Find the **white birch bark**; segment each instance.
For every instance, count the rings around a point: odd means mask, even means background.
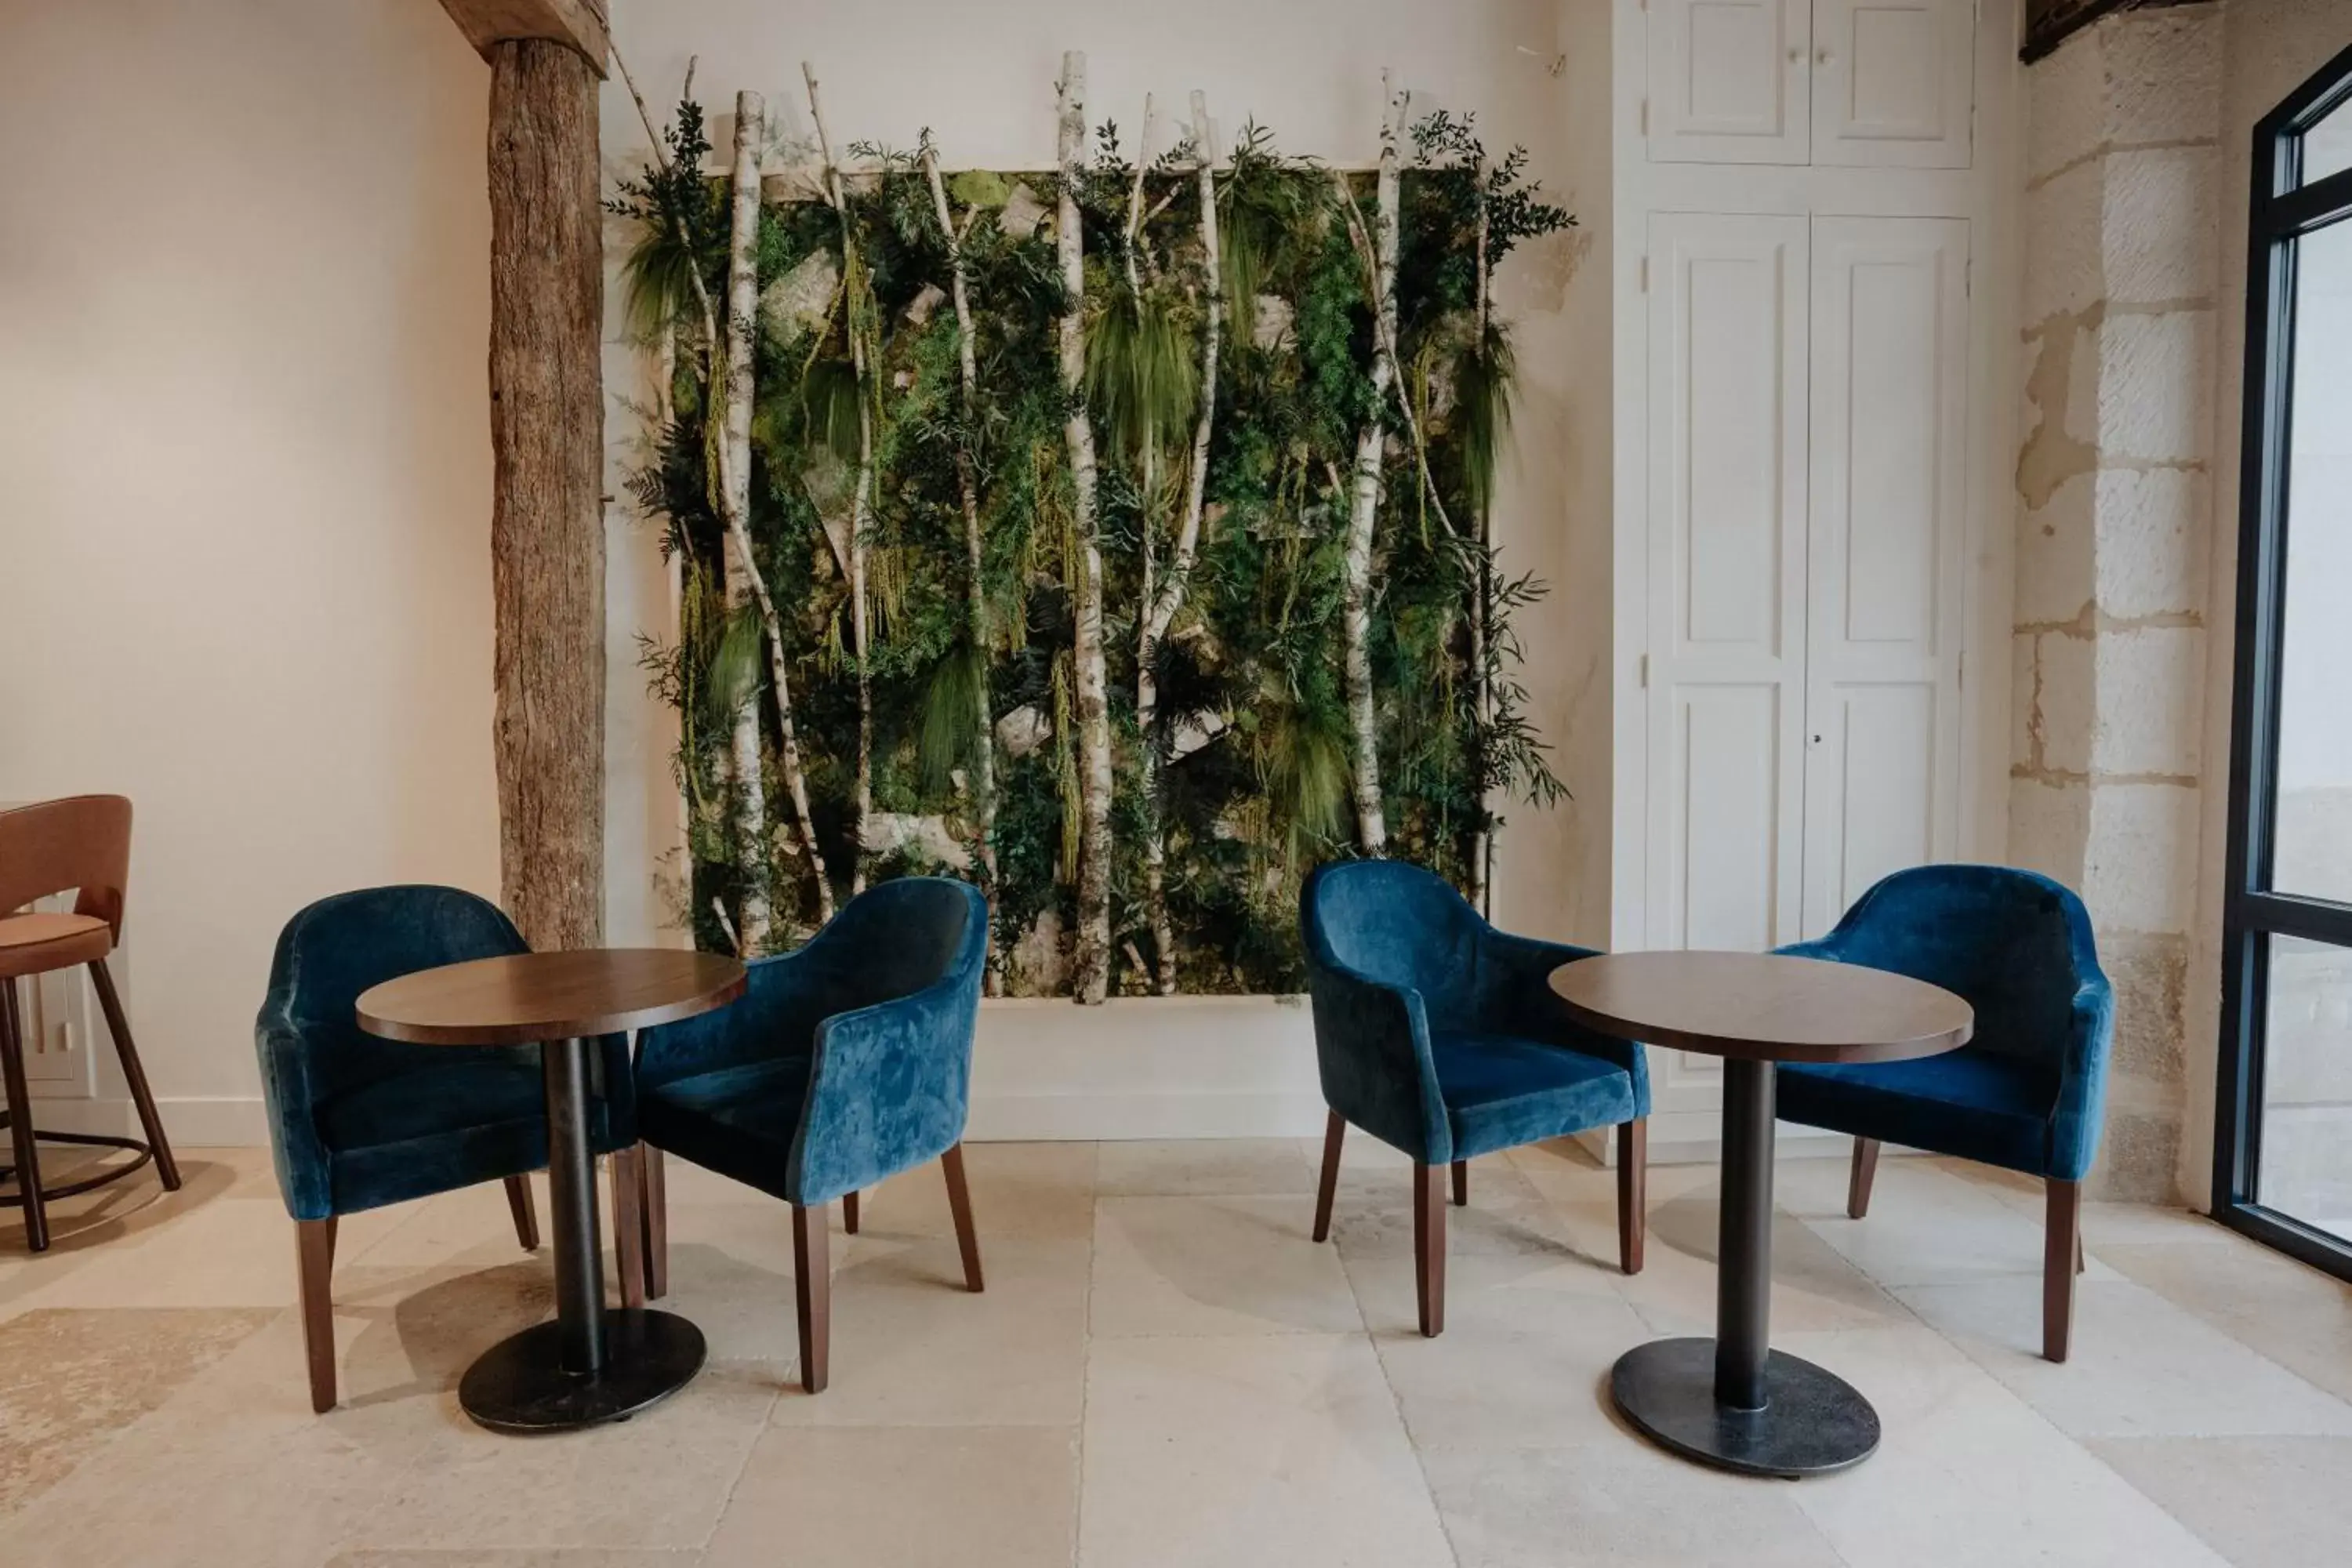
[[[1058,327],[1059,366],[1070,405],[1065,430],[1074,489],[1075,531],[1077,542],[1075,664],[1081,823],[1073,974],[1074,1001],[1097,1005],[1107,998],[1110,952],[1109,872],[1112,773],[1103,628],[1103,570],[1097,510],[1097,460],[1093,431],[1081,397],[1085,356],[1083,236],[1076,193],[1087,139],[1085,118],[1086,56],[1080,51],[1067,51],[1058,88],[1057,252],[1066,304]]]
[[[872,807],[872,743],[874,724],[869,650],[869,598],[867,571],[875,457],[872,397],[864,332],[858,321],[856,301],[856,240],[841,177],[822,111],[819,84],[810,62],[803,61],[803,78],[823,163],[827,198],[838,216],[842,231],[845,323],[850,345],[858,410],[859,457],[852,505],[850,565],[852,635],[859,721],[854,786],[852,894],[863,891],[866,885],[866,831]]]
[[[1405,97],[1394,85],[1392,72],[1383,70],[1386,108],[1376,184],[1377,232],[1373,237],[1376,347],[1372,377],[1376,408],[1360,433],[1353,468],[1349,525],[1345,547],[1344,647],[1343,675],[1353,741],[1354,794],[1360,846],[1367,855],[1384,856],[1388,845],[1383,798],[1379,774],[1378,725],[1370,653],[1371,581],[1374,532],[1380,496],[1384,408],[1394,375],[1394,285],[1397,258],[1398,144],[1404,121]],[[1341,174],[1341,193],[1352,222],[1354,201]]]
[[[733,528],[732,520],[748,515],[751,426],[755,391],[753,335],[756,317],[756,252],[764,104],[757,93],[739,92],[734,132],[723,415],[721,482],[730,525],[725,556],[725,597],[731,618],[751,601],[751,580],[756,572],[748,531]],[[767,950],[773,924],[768,891],[767,842],[761,742],[756,700],[746,697],[733,716],[730,754],[736,791],[736,813],[747,859],[738,949],[746,957]]]
[[[1490,506],[1482,503],[1474,521],[1476,546],[1473,559],[1474,576],[1471,611],[1470,648],[1475,714],[1482,744],[1475,762],[1484,774],[1483,744],[1492,712],[1487,647],[1491,609],[1491,538]],[[1476,279],[1473,351],[1483,362],[1487,353],[1486,334],[1489,311],[1489,219],[1486,171],[1482,157],[1473,169],[1476,195]],[[1493,833],[1483,823],[1473,837],[1471,848],[1471,903],[1484,916],[1491,915]],[[1480,805],[1483,812],[1487,803],[1482,791]]]
[[[1205,479],[1213,434],[1223,315],[1221,250],[1215,202],[1214,155],[1204,93],[1196,89],[1190,98],[1205,275],[1206,307],[1202,342],[1200,408],[1193,434],[1184,506],[1168,569],[1154,586],[1147,574],[1146,603],[1139,640],[1138,729],[1143,740],[1143,776],[1148,815],[1146,855],[1147,896],[1158,963],[1157,978],[1160,994],[1174,994],[1177,989],[1176,951],[1165,895],[1166,833],[1160,810],[1159,752],[1154,737],[1158,701],[1155,665],[1157,652],[1182,603],[1196,554],[1205,505]]]
[[[983,541],[976,479],[968,445],[959,441],[955,460],[963,521],[967,574],[967,630],[980,678],[974,683],[973,784],[976,848],[992,925],[998,894],[994,832],[995,802],[994,731],[986,672],[990,637],[983,574]],[[925,143],[923,163],[935,210],[948,248],[951,298],[958,331],[961,405],[968,432],[977,410],[976,342],[962,251],[962,234],[953,222],[936,148]],[[1001,973],[992,950],[986,981],[991,995],[1002,991]]]
[[[731,546],[761,615],[768,647],[772,688],[780,719],[779,763],[796,812],[802,849],[814,879],[820,919],[829,921],[835,910],[829,873],[815,837],[804,773],[798,751],[780,619],[751,548],[747,515],[749,458],[743,465],[740,487],[735,481],[736,468],[726,441],[718,442],[719,508]],[[706,387],[717,388],[721,383],[721,346],[714,304],[698,269],[688,268],[701,321]],[[752,195],[750,204],[751,241],[739,239],[745,206],[740,196],[730,215],[730,297],[734,282],[734,263],[756,239],[759,147],[755,137],[749,150]],[[616,47],[612,53],[646,131],[656,160],[666,170],[669,165],[664,143]],[[739,122],[736,191],[742,191],[743,143]],[[746,335],[755,330],[749,312],[738,316]],[[746,95],[763,116],[763,106],[756,95]]]

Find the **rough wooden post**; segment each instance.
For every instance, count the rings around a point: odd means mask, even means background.
[[[489,377],[495,482],[491,533],[495,623],[495,754],[500,816],[501,902],[534,947],[586,947],[602,940],[604,687],[601,215],[599,210],[598,89],[607,46],[601,0],[444,0],[445,8],[492,67],[487,179],[492,216]]]

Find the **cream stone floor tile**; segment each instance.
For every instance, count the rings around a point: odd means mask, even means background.
[[[1553,1287],[1545,1277],[1558,1268],[1516,1279],[1501,1279],[1502,1260],[1480,1258],[1461,1279],[1450,1277],[1445,1331],[1433,1339],[1419,1335],[1409,1306],[1392,1328],[1375,1328],[1373,1342],[1410,1435],[1418,1447],[1556,1447],[1617,1438],[1616,1422],[1607,1405],[1607,1373],[1620,1354],[1653,1337],[1637,1313],[1616,1296]]]
[[[2158,1245],[2110,1243],[2099,1254],[2121,1273],[2339,1398],[2352,1401],[2352,1286],[2204,1220],[2198,1223],[2214,1235]]]
[[[2352,1541],[2352,1438],[2305,1437],[2117,1438],[2092,1440],[2089,1450],[2240,1568],[2304,1568],[2343,1560]]]
[[[1083,1568],[1449,1568],[1454,1560],[1376,1355],[1361,1334],[1324,1336],[1262,1335],[1095,1340],[1088,1352],[1078,1560]]]
[[[293,1304],[297,1295],[296,1228],[278,1198],[215,1198],[152,1230],[132,1234],[49,1284],[17,1299],[18,1310],[40,1307],[284,1307]],[[394,1223],[379,1213],[349,1216],[342,1224],[347,1253],[360,1253]]]
[[[1617,1276],[1615,1286],[1656,1335],[1711,1334],[1717,1317],[1719,1211],[1713,1184],[1685,1196],[1649,1205],[1644,1267],[1639,1276]],[[1773,1217],[1770,1314],[1774,1331],[1819,1331],[1874,1326],[1908,1320],[1908,1311],[1867,1275],[1838,1253],[1808,1226],[1782,1211]],[[1615,1248],[1614,1205],[1563,1209],[1580,1249]]]
[[[1895,1292],[1904,1302],[2059,1427],[2073,1436],[2214,1436],[2252,1434],[2352,1434],[2352,1408],[2142,1286],[2126,1280],[2084,1279],[2078,1287],[2070,1360],[2056,1365],[2041,1357],[2041,1292],[2035,1281],[2020,1279],[1903,1288]]]
[[[2179,1524],[1930,1330],[1916,1326],[1775,1337],[1776,1347],[1824,1366],[1855,1385],[1876,1408],[1884,1426],[1881,1448],[1850,1471],[1790,1485],[1787,1491],[1853,1568],[2000,1568],[2027,1564],[2061,1568],[2215,1568],[2221,1561]]]
[[[712,1363],[681,1393],[627,1422],[527,1441],[478,1428],[449,1405],[442,1425],[380,1503],[346,1537],[345,1548],[700,1547],[716,1525],[777,1394],[771,1368]]]
[[[982,1236],[986,1289],[977,1296],[964,1289],[956,1245],[948,1236],[914,1241],[861,1235],[836,1260],[832,1280],[830,1387],[819,1396],[805,1395],[795,1382],[784,1388],[771,1417],[777,1425],[1072,1426],[1079,1420],[1083,1388],[1089,1247],[1082,1242],[992,1239]],[[777,1305],[789,1322],[793,1307],[789,1295]]]
[[[1077,1510],[1077,1436],[1076,1427],[875,1427],[770,1428],[757,1443],[703,1560],[709,1568],[768,1568],[784,1560],[803,1568],[1045,1568],[1072,1562]]]
[[[1104,1196],[1313,1194],[1320,1156],[1305,1153],[1296,1139],[1140,1141],[1100,1145],[1097,1190]]]
[[[324,1568],[700,1568],[705,1557],[699,1550],[607,1550],[600,1548],[494,1549],[449,1551],[366,1550],[337,1553]]]
[[[975,1228],[984,1250],[991,1237],[1033,1240],[1084,1240],[1090,1237],[1097,1145],[1079,1142],[974,1143],[965,1149],[967,1181],[971,1190]],[[934,1162],[895,1175],[862,1197],[862,1227],[876,1236],[913,1237],[953,1235],[942,1166]]]
[[[1336,1250],[1311,1242],[1311,1201],[1294,1197],[1103,1197],[1097,1203],[1089,1327],[1096,1337],[1159,1334],[1310,1333],[1359,1331],[1364,1324]]]
[[[70,1472],[138,1419],[164,1403],[198,1372],[276,1315],[268,1309],[40,1309],[0,1322],[0,1516],[16,1509]]]
[[[1461,1568],[1687,1568],[1737,1563],[1747,1568],[1843,1568],[1844,1562],[1799,1507],[1786,1483],[1728,1477],[1687,1464],[1614,1430],[1572,1446],[1507,1448],[1426,1447],[1423,1462]]]
[[[1983,1279],[1994,1276],[2038,1276],[2042,1270],[2044,1230],[2040,1215],[2004,1201],[1999,1194],[1926,1160],[1889,1157],[1880,1163],[1868,1217],[1858,1221],[1845,1216],[1846,1173],[1842,1163],[1825,1161],[1785,1162],[1779,1173],[1777,1200],[1857,1267],[1887,1288]],[[2112,1279],[2094,1257],[2091,1277]]]
[[[755,1202],[670,1202],[668,1208],[668,1296],[655,1305],[688,1317],[702,1330],[712,1359],[772,1362],[782,1377],[797,1358],[791,1208],[781,1201],[755,1194]],[[830,1248],[838,1256],[847,1245],[837,1212],[831,1216]]]

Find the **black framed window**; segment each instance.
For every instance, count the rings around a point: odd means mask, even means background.
[[[2251,196],[2236,650],[2214,1211],[2223,1221],[2344,1277],[2352,1279],[2352,49],[2346,50],[2256,125]]]

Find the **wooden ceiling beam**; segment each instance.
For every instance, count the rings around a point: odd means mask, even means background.
[[[543,39],[567,45],[588,59],[601,79],[606,75],[609,36],[606,0],[441,0],[441,5],[479,54],[488,60],[497,43],[524,39]]]

